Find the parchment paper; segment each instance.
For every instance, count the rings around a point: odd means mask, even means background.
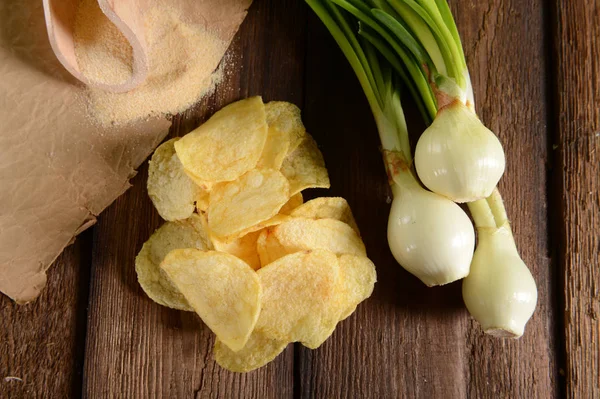
[[[53,52],[48,39],[41,0],[0,0],[0,290],[20,304],[36,299],[46,282],[46,270],[67,245],[73,242],[75,236],[93,224],[97,215],[129,187],[129,179],[135,174],[135,170],[167,134],[170,124],[166,118],[140,122],[128,127],[104,128],[95,125],[86,114],[83,87],[60,64]],[[212,0],[188,1],[180,0],[176,3],[186,7],[193,17],[214,27],[231,41],[252,0]],[[228,13],[236,18],[227,18]]]

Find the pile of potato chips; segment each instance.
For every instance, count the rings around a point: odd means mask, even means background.
[[[136,269],[140,284],[149,297],[161,305],[197,313],[217,337],[214,349],[216,360],[221,366],[232,371],[245,372],[261,367],[275,358],[290,342],[299,342],[309,348],[317,348],[332,334],[338,322],[349,316],[359,303],[371,295],[376,279],[375,266],[366,256],[366,251],[348,204],[343,198],[319,198],[303,203],[302,190],[308,188],[329,188],[329,179],[322,155],[302,123],[299,109],[293,104],[282,102],[263,103],[259,96],[233,103],[219,111],[205,123],[184,137],[167,141],[157,148],[149,164],[148,192],[158,212],[167,222],[158,229],[143,246],[136,259]]]

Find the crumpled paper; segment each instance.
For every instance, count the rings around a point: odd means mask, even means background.
[[[48,39],[41,0],[0,0],[0,290],[20,304],[29,302],[38,296],[46,282],[46,271],[66,246],[73,242],[75,236],[95,223],[97,215],[130,187],[129,181],[136,169],[165,137],[171,124],[165,117],[142,121],[129,126],[107,128],[96,125],[86,114],[85,89],[58,61]],[[178,0],[173,3],[185,8],[188,14],[215,27],[231,40],[252,0]],[[235,20],[222,17],[234,11]]]

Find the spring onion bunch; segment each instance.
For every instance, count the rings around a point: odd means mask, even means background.
[[[365,39],[358,37],[355,32],[358,25],[342,10],[328,1],[308,0],[309,4],[324,23],[342,50],[355,72],[366,95],[376,122],[381,141],[385,164],[394,198],[391,207],[388,226],[388,240],[391,251],[401,265],[429,286],[446,284],[463,278],[468,274],[473,255],[475,236],[473,227],[466,213],[455,203],[445,197],[424,189],[419,183],[411,167],[412,158],[407,128],[400,100],[399,80],[389,63],[379,58],[374,47]]]
[[[481,123],[476,114],[471,82],[458,32],[446,0],[306,0],[325,24],[353,67],[369,100],[381,138],[394,195],[388,228],[388,240],[393,254],[401,265],[430,285],[443,283],[431,278],[433,268],[428,265],[440,265],[434,254],[425,254],[425,249],[442,255],[446,283],[466,275],[463,285],[463,298],[469,311],[487,333],[502,337],[520,337],[536,306],[537,288],[529,270],[518,254],[501,196],[496,187],[505,167],[504,151],[497,137]],[[411,169],[410,150],[399,97],[395,88],[390,97],[382,95],[380,80],[388,83],[388,68],[395,70],[391,79],[400,78],[414,97],[428,127],[417,142],[414,163],[418,177],[430,191],[421,189]],[[466,253],[471,237],[458,212],[441,198],[448,198],[456,202],[467,202],[477,228],[478,244],[469,268],[458,267],[469,257]],[[431,234],[414,237],[409,227],[414,221],[430,223],[427,227],[422,223],[420,229]],[[452,228],[460,231],[459,240],[452,235]],[[374,48],[385,61],[373,55]],[[452,242],[464,242],[453,249]],[[454,218],[455,227],[447,224]],[[452,256],[461,261],[453,264]],[[393,142],[394,131],[398,141]]]
[[[484,126],[474,112],[473,93],[461,43],[451,13],[445,0],[331,0],[360,20],[362,34],[396,65],[398,60],[403,64],[411,91],[421,98],[422,108],[428,113],[427,119],[434,120],[418,140],[415,152],[415,165],[418,176],[426,187],[457,202],[467,202],[489,197],[505,170],[505,159],[503,149],[496,135]]]

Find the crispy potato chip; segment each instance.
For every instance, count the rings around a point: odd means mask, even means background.
[[[261,313],[256,328],[271,338],[287,342],[299,341],[311,348],[319,346],[332,332],[331,325],[335,326],[340,312],[338,301],[340,282],[340,270],[337,256],[328,250],[318,250],[311,251],[304,251],[288,255],[257,271],[263,288],[263,296]]]
[[[214,235],[212,235],[213,239],[218,239],[225,244],[229,244],[237,239],[253,232],[260,231],[268,227],[275,226],[292,219],[291,217],[287,215],[278,214],[270,218],[257,224],[230,236],[224,237],[217,237]]]
[[[340,197],[321,197],[309,201],[299,206],[290,213],[290,216],[317,219],[322,219],[329,218],[339,220],[347,224],[360,234],[359,230],[354,218],[350,207],[345,199]]]
[[[211,235],[211,240],[214,246],[217,251],[225,252],[235,256],[244,261],[254,270],[258,270],[261,266],[260,259],[257,250],[257,240],[260,233],[260,231],[251,232],[230,242],[223,240]]]
[[[345,254],[338,257],[340,269],[340,275],[336,291],[334,303],[328,317],[323,320],[319,330],[315,332],[311,339],[303,341],[302,344],[311,349],[316,349],[332,335],[338,323],[352,314],[359,303],[370,296],[373,290],[376,279],[375,268],[372,262],[366,257]]]
[[[155,151],[149,163],[147,186],[148,194],[161,217],[166,220],[170,221],[186,219],[191,216],[194,211],[194,202],[198,194],[201,189],[187,176],[182,165],[175,152],[174,143],[180,139],[176,138],[167,141],[159,146]]]
[[[199,188],[199,190],[196,196],[196,208],[199,213],[202,212],[206,212],[208,208],[209,204],[209,198],[210,194],[209,191],[205,190],[206,189]]]
[[[219,237],[228,237],[239,233],[269,219],[277,214],[281,208],[289,200],[289,184],[285,177],[278,171],[271,169],[251,170],[236,181],[218,184],[211,190],[208,211],[208,222],[211,233]]]
[[[328,173],[321,153],[312,137],[308,133],[299,146],[285,158],[281,168],[281,173],[290,181],[290,195],[293,195],[307,188],[330,188],[330,183]]]
[[[166,222],[146,241],[136,258],[135,265],[139,283],[148,296],[157,303],[172,308],[189,311],[193,311],[193,309],[167,276],[160,268],[160,264],[168,253],[173,249],[188,248],[196,248],[202,250],[212,249],[212,245],[205,230],[204,222],[200,216],[194,214],[188,219],[182,221]]]
[[[338,257],[339,260],[342,285],[341,293],[342,303],[343,303],[340,315],[339,320],[343,320],[352,314],[359,303],[371,296],[377,279],[375,266],[367,257],[345,254]]]
[[[290,144],[289,136],[280,130],[272,126],[269,126],[267,139],[261,156],[256,166],[257,169],[270,168],[278,170],[281,168],[283,161],[288,153]]]
[[[275,261],[285,255],[305,250],[318,249],[326,249],[338,255],[347,253],[357,255],[366,256],[366,249],[358,234],[347,224],[335,219],[318,219],[294,218],[291,220],[264,230],[257,240],[257,249],[263,266]]]
[[[271,263],[271,258],[276,259],[285,256],[285,251],[279,243],[278,241],[274,240],[270,237],[271,233],[269,228],[264,228],[266,229],[261,230],[259,235],[257,239],[257,251],[262,268],[270,263]]]
[[[202,190],[207,192],[211,189],[214,184],[210,182],[204,181],[199,178],[192,173],[188,170],[184,168],[185,173],[186,173],[191,180]]]
[[[299,341],[302,345],[310,349],[316,349],[322,345],[333,333],[339,322],[338,315],[340,311],[333,311],[339,309],[339,305],[336,307],[332,307],[327,316],[323,318],[321,325],[317,328],[316,328],[311,336]],[[339,298],[336,297],[335,301],[339,301]]]
[[[232,350],[237,351],[244,347],[256,323],[261,307],[261,284],[257,274],[243,261],[230,254],[213,251],[203,251],[195,249],[177,249],[170,252],[161,263],[161,267],[195,311],[220,340]]]
[[[270,338],[261,333],[260,331],[254,330],[249,339],[245,347],[239,351],[235,352],[222,343],[218,338],[215,342],[214,353],[216,362],[222,367],[233,372],[249,372],[265,365],[277,357],[287,346],[288,342]]]
[[[177,154],[186,171],[190,173],[197,182],[206,182],[213,183],[234,180],[256,166],[264,147],[268,132],[264,103],[260,97],[253,97],[230,104],[214,114],[210,119],[199,127],[176,142],[175,147]]]
[[[290,198],[282,207],[279,212],[281,214],[288,215],[295,209],[303,204],[303,197],[301,191]]]
[[[289,102],[271,101],[265,105],[266,116],[268,125],[275,128],[288,136],[289,147],[288,148],[288,153],[294,151],[300,144],[306,135],[306,130],[302,122],[300,109],[295,105]]]

